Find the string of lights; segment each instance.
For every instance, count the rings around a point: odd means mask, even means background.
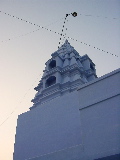
[[[9,14],[5,12],[0,11],[0,13],[2,13],[6,15],[10,16],[14,18],[18,18],[17,19],[25,22],[38,27],[42,29],[45,29],[46,30],[54,33],[64,37],[66,35],[63,35],[63,34],[52,30],[47,28],[34,23],[28,21],[23,19]],[[120,57],[117,55],[112,53],[99,48],[86,43],[81,41],[81,43],[79,40],[72,38],[67,36],[66,38],[73,40],[77,42],[80,42],[80,43],[89,47],[91,47],[98,50],[111,55],[116,57]],[[75,12],[73,13],[73,17],[74,16],[77,16],[75,15],[74,14],[75,13],[76,14],[76,12]]]
[[[66,38],[67,34],[67,29],[68,31],[67,26],[65,30],[66,32],[65,31],[63,39],[61,43],[62,44],[63,44]],[[65,21],[68,22],[68,20]]]
[[[61,38],[63,34],[64,29],[66,21],[68,21],[67,18],[69,14],[66,14],[64,21],[64,23],[62,27],[62,31],[59,43],[58,48],[59,48],[61,41],[62,38]],[[66,36],[66,32],[63,38],[63,40]],[[66,29],[67,31],[67,28]]]
[[[9,15],[11,14],[1,11],[0,12],[1,13],[2,13],[9,16],[13,18],[16,18],[17,19],[25,22],[38,27],[42,29],[43,29],[53,32],[57,34],[61,34],[54,31],[52,31],[52,30],[45,27],[39,25],[31,22],[18,17],[17,17],[13,15]]]
[[[107,19],[118,20],[120,20],[120,18],[114,17],[110,17],[97,15],[85,14],[80,13],[79,15],[81,16],[90,17],[94,17]],[[10,16],[14,16],[13,15],[7,13],[2,11],[0,11],[0,12]],[[27,20],[22,19],[18,17],[15,16],[13,17],[19,19],[26,21]]]
[[[66,36],[67,38],[67,33],[66,33],[68,29],[66,26],[66,30],[65,28],[65,26],[66,24],[64,23],[68,22],[67,16],[68,18],[69,15],[73,15],[71,16],[76,17],[78,15],[76,14],[78,13],[74,12],[70,14],[66,14],[66,15],[63,26],[62,33],[63,37],[62,44],[64,43]],[[65,30],[66,31],[63,35],[64,28]],[[62,37],[61,39],[62,35],[60,38],[60,40],[61,42]],[[59,43],[60,45],[60,41]],[[59,46],[58,47],[59,49]]]
[[[91,47],[98,50],[111,55],[116,57],[120,57],[117,55],[112,53],[99,48],[91,45],[83,42],[81,41],[79,41],[73,38],[69,37],[66,37],[77,42],[81,42],[80,43],[89,47]]]
[[[15,39],[26,36],[35,32],[39,31],[41,29],[36,29],[38,30],[34,30],[25,34],[19,35],[8,39],[3,41],[0,42],[3,43],[4,43],[9,41],[13,39]],[[45,26],[46,27],[47,27],[59,22],[64,19],[64,17],[60,19]]]
[[[98,16],[89,14],[87,15],[81,13],[79,14],[80,16],[91,17],[102,18],[107,19],[116,20],[120,20],[120,18],[112,17],[111,19],[111,17],[96,15]]]
[[[58,47],[59,49],[60,43],[62,38],[61,38],[63,34],[64,28],[66,21],[67,17],[65,17],[64,23],[62,29],[61,37],[60,38]]]
[[[4,43],[9,41],[13,39],[15,39],[26,36],[35,32],[39,31],[41,29],[36,29],[38,30],[34,30],[25,34],[19,35],[8,39],[3,41],[0,42],[3,43]]]

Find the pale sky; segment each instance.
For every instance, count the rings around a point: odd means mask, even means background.
[[[68,39],[71,45],[78,51],[81,56],[88,54],[88,55],[96,65],[96,69],[98,77],[106,74],[120,67],[120,4],[120,0],[0,0],[0,23],[0,77],[0,124],[2,124],[0,127],[0,160],[13,160],[13,154],[17,120],[18,115],[27,111],[32,106],[31,99],[33,99],[36,92],[34,90],[42,76],[46,61],[51,57],[51,54],[57,50],[60,37],[61,36],[41,28],[39,31],[33,32],[38,29],[37,24],[57,32],[61,33],[65,15],[74,12],[74,11],[78,13],[78,17],[73,17],[70,15],[66,24],[68,30],[66,31],[67,36],[78,40],[78,42]],[[36,24],[37,25],[33,25],[4,14],[5,12],[12,15]],[[86,43],[106,51],[110,53],[103,52],[88,46],[80,43],[81,42]],[[3,124],[1,123],[9,116],[8,120]],[[115,54],[119,57],[111,56],[109,53]]]

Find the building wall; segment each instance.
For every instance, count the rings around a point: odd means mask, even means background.
[[[35,108],[28,112],[24,113],[18,117],[17,129],[16,138],[15,149],[14,160],[22,160],[42,155],[49,153],[55,152],[81,143],[80,128],[80,122],[79,103],[77,95],[77,91],[74,92],[70,94],[68,94],[45,103]]]
[[[82,127],[82,136],[84,148],[84,151],[87,158],[93,158],[93,159],[101,157],[106,157],[112,155],[114,155],[120,153],[120,100],[120,70],[117,70],[100,78],[90,83],[80,87],[78,90],[79,98],[80,116]]]
[[[104,157],[120,154],[120,115],[119,117],[120,109],[120,69],[119,69],[102,77],[80,86],[76,91],[72,92],[60,97],[56,98],[37,107],[33,109],[28,112],[24,113],[18,117],[14,158],[14,160],[29,160],[27,159],[36,160],[81,160],[92,160]]]

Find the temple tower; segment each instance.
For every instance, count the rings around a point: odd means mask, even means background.
[[[44,72],[43,70],[44,73],[37,87],[35,87],[35,89],[37,92],[33,100],[31,101],[34,103],[32,107],[29,109],[32,109],[38,105],[46,102],[54,98],[59,96],[63,96],[64,94],[69,93],[77,89],[78,87],[79,86],[88,82],[95,79],[97,77],[96,74],[95,65],[92,61],[88,56],[89,55],[80,56],[78,52],[72,47],[68,41],[67,39],[64,44],[55,52],[52,55],[51,53],[52,58],[48,60],[45,64],[46,66]]]

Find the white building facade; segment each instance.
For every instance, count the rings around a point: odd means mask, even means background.
[[[52,58],[46,62],[46,66],[42,77],[39,84],[35,89],[37,92],[33,100],[32,99],[33,105],[28,112],[19,115],[17,123],[15,143],[14,152],[14,160],[96,160],[94,159],[108,160],[104,158],[111,158],[118,160],[120,157],[120,118],[119,114],[120,110],[120,69],[103,76],[104,77],[97,78],[96,74],[95,65],[90,58],[86,55],[81,57],[75,49],[71,46],[67,40],[57,51],[52,54]]]

